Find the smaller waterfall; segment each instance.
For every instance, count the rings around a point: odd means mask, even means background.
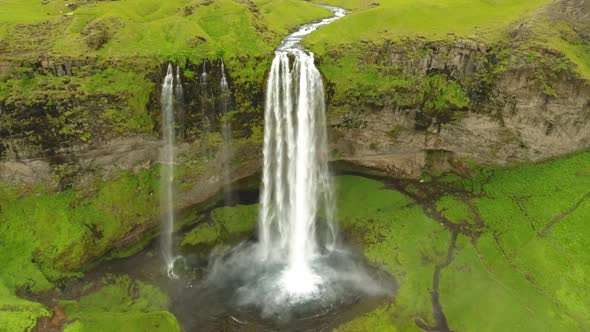
[[[162,221],[163,225],[162,238],[162,252],[169,275],[174,277],[173,269],[174,257],[172,238],[174,227],[174,221],[175,217],[174,212],[174,162],[175,158],[174,153],[175,138],[174,117],[174,79],[173,68],[170,63],[167,68],[167,72],[162,85],[161,98],[161,111],[162,121],[161,125],[163,145],[160,158],[161,166],[161,191],[160,200]]]
[[[179,138],[184,139],[185,127],[185,119],[184,100],[183,89],[180,74],[180,68],[177,64],[175,79],[176,78],[175,86],[174,90],[175,96],[177,120],[177,124],[178,134]]]
[[[208,74],[207,73],[207,60],[203,60],[203,64],[202,65],[203,69],[201,74],[200,77],[200,83],[201,85],[206,87],[207,83]]]
[[[203,60],[202,71],[200,76],[201,100],[202,131],[202,153],[204,158],[208,158],[209,153],[208,142],[208,135],[212,130],[212,124],[207,113],[207,105],[208,101],[207,86],[208,77],[207,70],[207,60]]]
[[[221,110],[222,124],[223,150],[222,154],[223,160],[224,198],[227,205],[231,202],[231,176],[232,142],[231,123],[228,112],[231,94],[227,80],[223,59],[220,59],[221,65],[221,79],[220,83],[221,95]]]

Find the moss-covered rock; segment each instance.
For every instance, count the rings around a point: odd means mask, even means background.
[[[136,331],[182,331],[175,317],[167,311],[168,303],[167,297],[158,287],[139,281],[135,281],[125,275],[105,280],[103,287],[93,293],[81,297],[79,301],[61,301],[65,308],[66,316],[69,322],[64,331],[72,332],[76,331],[113,331],[117,330]]]
[[[182,246],[186,248],[197,248],[203,250],[210,249],[214,246],[220,244],[230,244],[240,240],[252,233],[256,226],[258,213],[258,205],[238,205],[231,207],[225,207],[214,209],[211,213],[210,221],[199,224],[186,234],[182,242]]]
[[[28,301],[15,296],[12,290],[7,288],[0,282],[0,315],[1,331],[32,331],[36,325],[38,319],[50,316],[50,312],[42,304]]]

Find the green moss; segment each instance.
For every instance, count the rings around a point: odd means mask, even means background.
[[[526,276],[516,267],[511,265],[491,236],[487,235],[478,241],[477,247],[465,241],[457,251],[453,263],[442,272],[440,288],[441,302],[450,325],[458,330],[497,331],[502,330],[537,331],[541,330],[558,331],[572,331],[577,329],[576,324],[543,292],[526,280]]]
[[[85,193],[69,190],[58,193],[47,193],[41,190],[34,192],[22,192],[6,187],[0,187],[0,259],[4,267],[0,273],[0,278],[12,289],[26,287],[35,291],[50,288],[51,284],[48,280],[53,280],[71,272],[77,271],[94,259],[103,255],[113,244],[121,240],[137,227],[143,227],[157,215],[157,185],[158,173],[154,170],[145,170],[135,175],[129,174],[123,175],[112,181],[98,184],[96,188]]]
[[[31,331],[35,326],[38,318],[51,316],[51,313],[42,304],[28,301],[17,297],[14,295],[12,290],[7,288],[0,282],[0,331]]]
[[[65,331],[116,331],[120,330],[131,331],[182,331],[174,316],[166,310],[168,305],[168,300],[165,294],[157,287],[133,280],[125,276],[121,277],[113,277],[105,281],[105,285],[94,293],[84,296],[78,301],[63,301],[62,303],[65,307],[67,319],[75,321],[65,327]]]
[[[368,63],[363,60],[365,49],[360,47],[343,47],[333,55],[319,57],[319,66],[328,83],[330,96],[329,102],[332,107],[329,111],[351,111],[360,112],[367,108],[376,108],[388,105],[397,105],[402,106],[415,104],[416,96],[410,93],[411,87],[415,87],[415,78],[408,75],[403,74],[399,68]]]
[[[586,287],[590,273],[590,260],[587,252],[590,214],[590,151],[541,163],[521,165],[509,168],[473,167],[474,177],[437,176],[429,186],[442,186],[453,192],[434,199],[436,211],[453,223],[474,225],[478,227],[460,227],[466,234],[459,235],[451,264],[441,270],[439,292],[443,310],[452,329],[468,331],[537,331],[542,330],[561,331],[584,330],[590,326],[587,300],[590,296]],[[345,231],[372,261],[396,276],[401,286],[393,304],[360,317],[341,327],[345,331],[360,331],[364,325],[384,330],[417,331],[414,319],[420,319],[434,327],[430,295],[434,266],[445,260],[450,233],[440,224],[426,216],[416,203],[393,190],[387,190],[378,182],[356,177],[338,177],[339,217]]]
[[[351,326],[357,326],[366,320],[376,319],[378,322],[365,322],[370,325],[375,324],[381,328],[385,326],[402,331],[416,330],[414,320],[420,317],[430,322],[433,318],[429,290],[432,284],[433,266],[445,260],[450,233],[438,223],[424,215],[423,210],[408,198],[396,191],[384,189],[382,183],[364,178],[349,176],[338,177],[338,218],[345,232],[362,249],[369,260],[394,275],[400,284],[394,305],[388,309],[387,314],[396,319],[385,319],[386,314],[382,312],[362,318],[358,321],[353,322]]]
[[[436,209],[441,212],[443,216],[452,222],[458,224],[469,223],[473,223],[473,217],[470,211],[468,206],[461,200],[454,196],[450,195],[447,195],[440,199],[436,203]]]
[[[581,330],[590,326],[590,310],[583,304],[590,295],[584,286],[590,273],[590,261],[584,250],[590,243],[584,234],[588,233],[588,225],[585,221],[590,217],[590,202],[588,198],[588,189],[590,185],[590,153],[586,152],[577,155],[535,165],[524,165],[512,169],[496,171],[484,187],[486,197],[475,200],[479,212],[491,234],[495,235],[496,244],[502,251],[514,269],[535,289],[555,305],[550,316],[557,317],[570,322],[564,326],[567,331],[573,319]]]
[[[0,83],[0,99],[6,107],[15,108],[10,112],[3,112],[0,117],[3,121],[0,130],[10,132],[13,139],[21,138],[28,142],[35,144],[40,140],[50,139],[65,142],[79,143],[100,137],[106,126],[118,133],[147,133],[152,131],[154,123],[146,108],[154,85],[144,77],[145,73],[135,70],[110,68],[103,70],[94,70],[90,73],[78,72],[76,76],[60,77],[45,73],[32,76],[22,75],[20,79],[12,78]],[[42,107],[47,111],[41,116],[26,110],[32,107]],[[44,129],[41,134],[49,136],[37,138],[26,133],[31,131],[35,134],[40,129]]]
[[[328,81],[330,110],[334,112],[347,112],[378,111],[385,107],[403,109],[412,107],[419,109],[430,118],[436,119],[440,123],[445,123],[457,118],[457,111],[464,110],[469,106],[471,101],[467,94],[465,84],[442,74],[422,74],[412,72],[413,63],[406,66],[392,65],[380,58],[380,53],[395,49],[406,56],[420,59],[424,56],[418,53],[423,49],[428,49],[424,44],[406,45],[404,41],[386,46],[378,46],[374,44],[342,47],[326,55],[320,57],[320,69]]]
[[[217,208],[211,212],[211,221],[207,223],[202,223],[198,225],[186,234],[182,242],[182,246],[192,246],[204,248],[210,248],[217,244],[224,243],[230,243],[242,238],[246,235],[252,232],[256,225],[257,221],[258,205],[237,205],[237,206]]]
[[[440,123],[444,123],[448,122],[454,118],[453,110],[465,108],[470,102],[469,98],[461,85],[441,74],[428,75],[422,82],[422,86],[419,91],[422,95],[422,99],[424,102],[423,110],[427,115],[436,119]]]
[[[366,331],[379,332],[396,332],[398,331],[393,324],[393,317],[387,307],[382,307],[373,311],[372,311],[357,318],[350,322],[340,326],[333,331],[338,332],[362,332]]]
[[[188,233],[185,236],[182,242],[182,245],[190,245],[197,246],[204,245],[211,246],[219,241],[221,235],[221,231],[219,226],[212,224],[206,223],[208,224],[202,224],[194,228]]]

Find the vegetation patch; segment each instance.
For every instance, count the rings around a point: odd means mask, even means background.
[[[349,15],[315,32],[305,40],[306,44],[319,53],[323,53],[327,50],[336,49],[338,44],[347,44],[363,41],[377,42],[387,40],[398,40],[408,37],[412,38],[421,37],[431,40],[447,39],[449,33],[465,37],[472,37],[477,39],[491,41],[501,37],[511,24],[531,12],[550,2],[546,0],[527,0],[515,2],[508,0],[487,1],[483,0],[472,1],[456,0],[433,1],[427,0],[377,1],[377,7],[368,1],[357,0],[353,1],[349,0],[342,1],[332,0],[327,3],[356,9]]]
[[[66,332],[85,331],[118,331],[122,330],[129,331],[182,331],[176,319],[170,312],[166,311],[168,306],[168,298],[158,287],[133,280],[126,276],[113,276],[103,281],[103,286],[98,291],[84,296],[78,301],[62,301],[61,305],[65,307],[66,317],[71,322],[65,328]]]
[[[147,227],[157,214],[157,185],[158,173],[153,170],[145,170],[135,175],[125,174],[110,182],[100,183],[94,188],[88,188],[88,192],[76,192],[69,190],[58,193],[47,193],[41,189],[28,192],[24,192],[5,186],[0,187],[0,258],[3,268],[0,272],[0,284],[11,292],[22,289],[27,293],[40,291],[52,288],[54,281],[65,276],[77,275],[79,271],[117,245],[123,247],[132,245],[125,242],[125,237],[142,227]]]
[[[5,331],[30,331],[37,325],[37,319],[50,316],[50,312],[42,304],[28,301],[15,296],[12,290],[7,288],[0,282],[0,321],[1,325],[0,330]]]
[[[257,0],[247,2],[228,0],[207,1],[177,0],[163,2],[156,0],[83,1],[48,0],[45,5],[36,0],[7,0],[2,2],[3,10],[0,14],[0,37],[6,45],[5,49],[13,54],[48,52],[59,55],[73,57],[98,56],[106,58],[151,57],[195,60],[222,55],[229,57],[244,55],[255,56],[271,52],[285,34],[301,24],[332,15],[329,11],[317,5],[297,0],[283,0],[279,1]],[[43,35],[34,44],[29,41],[36,35]]]
[[[590,270],[588,255],[584,249],[589,245],[586,234],[590,231],[586,222],[590,217],[590,167],[590,152],[582,153],[536,164],[526,164],[509,168],[474,167],[471,176],[448,173],[432,177],[428,182],[394,181],[385,187],[381,182],[355,177],[338,177],[339,217],[345,231],[372,261],[389,271],[399,280],[400,288],[394,302],[340,327],[344,331],[358,331],[360,326],[375,326],[376,330],[418,331],[422,328],[439,326],[440,316],[434,315],[435,304],[432,295],[435,290],[449,328],[455,330],[497,331],[502,330],[536,331],[541,330],[561,331],[584,330],[590,325],[586,302],[590,295],[585,292]],[[451,233],[458,233],[454,246],[449,247]],[[436,289],[434,283],[435,267],[440,270]],[[451,260],[445,263],[448,249]],[[407,196],[395,190],[385,188],[396,188]]]
[[[258,204],[253,205],[240,205],[217,208],[211,211],[210,218],[208,222],[201,223],[186,234],[182,242],[182,246],[196,247],[198,248],[209,249],[216,245],[221,243],[228,244],[244,238],[244,236],[249,234],[254,230],[257,223],[258,211]]]

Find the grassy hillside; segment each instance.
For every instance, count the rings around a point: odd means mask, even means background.
[[[46,5],[37,0],[1,0],[0,9],[0,55],[11,56],[45,53],[70,56],[86,56],[91,55],[111,57],[153,56],[170,57],[181,57],[199,59],[209,56],[224,55],[228,56],[264,54],[271,51],[288,31],[303,23],[331,15],[326,9],[303,1],[291,0],[270,1],[266,0],[246,1],[223,0],[207,1],[181,0],[164,1],[154,0],[87,1],[48,0]]]
[[[378,1],[378,5],[372,5],[362,1],[328,1],[328,3],[356,9],[348,16],[313,34],[307,41],[310,45],[321,45],[327,47],[336,44],[364,40],[376,41],[388,39],[398,39],[421,36],[430,39],[445,38],[449,32],[468,37],[476,37],[481,39],[490,40],[499,36],[503,29],[523,16],[549,2],[548,0],[526,0],[520,1],[500,0],[496,1],[476,0],[445,0],[441,1],[423,0],[414,1],[410,0],[392,0]]]
[[[322,54],[341,49],[342,45],[356,45],[360,43],[380,43],[386,41],[398,41],[410,38],[418,38],[424,40],[444,40],[458,38],[467,38],[488,43],[518,39],[516,47],[526,49],[540,47],[555,50],[564,54],[577,65],[577,70],[584,78],[590,78],[590,47],[588,41],[576,36],[580,31],[589,28],[583,24],[572,24],[572,18],[562,14],[566,11],[549,0],[528,0],[518,1],[500,0],[496,1],[478,0],[446,0],[442,1],[422,0],[399,0],[369,1],[363,0],[326,0],[330,4],[340,6],[353,10],[348,16],[310,35],[305,42],[315,53]],[[582,21],[583,14],[579,14]]]

